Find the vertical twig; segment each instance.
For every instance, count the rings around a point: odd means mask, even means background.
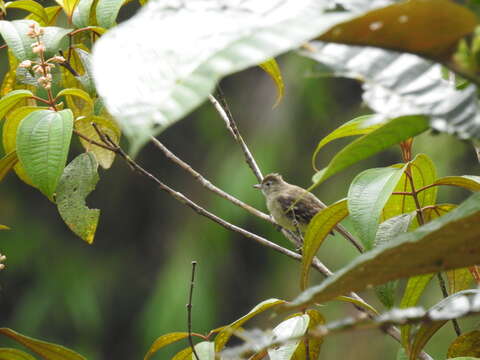
[[[187,319],[188,333],[188,337],[189,343],[196,360],[201,360],[196,352],[193,341],[192,332],[192,301],[194,286],[195,276],[195,272],[197,263],[196,261],[192,261],[192,267],[191,278],[189,295],[188,304],[186,305],[187,309]]]
[[[442,292],[443,297],[446,298],[449,296],[444,279],[443,278],[441,273],[439,271],[436,275],[439,282],[440,288]],[[452,324],[455,332],[457,336],[460,336],[461,334],[461,330],[459,325],[457,319],[452,319]]]

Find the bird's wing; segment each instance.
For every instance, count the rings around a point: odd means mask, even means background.
[[[295,218],[301,224],[308,224],[313,217],[323,208],[319,202],[314,201],[309,197],[313,194],[306,193],[305,195],[300,198],[289,195],[290,194],[277,196],[277,201],[283,210],[286,216],[292,219]]]

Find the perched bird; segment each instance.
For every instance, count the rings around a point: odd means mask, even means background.
[[[298,186],[290,184],[283,180],[281,175],[274,173],[265,176],[261,184],[254,185],[254,187],[261,190],[266,199],[266,203],[267,207],[275,221],[283,227],[291,231],[305,233],[308,225],[311,220],[318,212],[327,206],[314,195],[306,190]]]

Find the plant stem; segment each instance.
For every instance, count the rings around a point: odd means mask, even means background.
[[[191,278],[189,295],[187,307],[187,319],[188,335],[189,343],[196,360],[201,360],[196,352],[193,341],[192,332],[192,301],[194,286],[195,276],[195,272],[197,263],[196,261],[192,261],[192,267]]]

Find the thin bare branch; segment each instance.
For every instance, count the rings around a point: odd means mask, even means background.
[[[191,278],[189,294],[188,303],[186,306],[187,308],[187,317],[188,337],[189,343],[192,350],[193,355],[195,356],[196,360],[200,360],[200,359],[195,349],[194,342],[193,344],[192,329],[192,302],[194,286],[195,278],[195,272],[197,263],[196,261],[192,261],[192,265]]]

